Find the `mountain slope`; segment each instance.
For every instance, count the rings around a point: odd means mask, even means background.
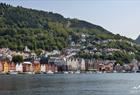
[[[64,48],[69,46],[68,41],[69,41],[69,37],[71,34],[73,41],[78,42],[78,38],[81,33],[85,33],[86,34],[95,36],[95,39],[101,40],[110,39],[117,39],[132,40],[125,37],[123,37],[119,35],[115,35],[105,29],[100,26],[92,24],[88,22],[76,19],[73,19],[65,18],[61,15],[56,13],[40,11],[37,10],[24,8],[19,6],[17,7],[15,7],[1,3],[0,6],[0,47],[7,47],[14,50],[23,50],[24,47],[27,46],[32,50],[35,50],[40,48],[43,49],[47,50],[60,49],[60,50]]]
[[[139,36],[136,40],[136,42],[140,44],[140,34]]]
[[[92,24],[85,21],[75,19],[71,19],[65,18],[63,16],[56,13],[49,12],[39,11],[36,10],[23,8],[18,6],[19,7],[15,7],[1,3],[0,6],[0,47],[8,47],[12,49],[23,50],[24,47],[27,46],[31,49],[34,50],[39,48],[48,50],[57,49],[61,49],[68,46],[67,42],[69,34],[75,35],[75,33],[82,32],[90,32],[94,34],[103,34],[108,35],[111,37],[110,35],[114,35],[103,28],[97,25]]]

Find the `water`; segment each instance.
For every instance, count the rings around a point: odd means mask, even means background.
[[[46,75],[0,75],[0,95],[139,95],[140,91],[140,75],[138,72],[137,74],[131,73],[130,74],[124,73],[113,73],[111,74],[66,74]]]

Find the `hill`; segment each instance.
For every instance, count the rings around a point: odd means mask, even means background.
[[[0,47],[9,47],[10,49],[17,50],[23,50],[24,47],[27,46],[32,50],[39,49],[39,48],[49,50],[58,49],[62,50],[61,49],[68,46],[67,41],[68,43],[68,36],[70,35],[74,35],[80,32],[81,33],[87,33],[98,36],[97,37],[97,38],[104,39],[114,38],[115,37],[122,38],[120,35],[119,37],[111,33],[100,26],[92,24],[88,22],[76,19],[73,19],[65,18],[61,15],[56,13],[40,11],[37,10],[24,8],[19,6],[15,7],[2,3],[0,5]]]
[[[120,62],[124,62],[127,63],[131,62],[131,60],[135,58],[139,60],[140,60],[140,48],[138,44],[137,44],[131,39],[118,35],[119,34],[116,35],[108,31],[102,27],[82,20],[66,18],[61,15],[57,13],[41,11],[37,10],[24,8],[20,6],[14,7],[13,6],[2,3],[0,3],[0,48],[4,47],[5,48],[9,48],[12,50],[24,51],[23,50],[25,46],[34,51],[41,49],[50,51],[55,49],[59,50],[63,50],[65,48],[70,48],[68,47],[76,48],[80,49],[80,53],[79,51],[76,56],[78,57],[87,58],[96,58],[96,59],[100,58],[106,60],[116,60]]]

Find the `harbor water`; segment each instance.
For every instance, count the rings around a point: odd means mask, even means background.
[[[102,74],[49,74],[51,75],[46,74],[26,75],[0,75],[0,95],[139,95],[140,93],[140,73],[106,73]]]

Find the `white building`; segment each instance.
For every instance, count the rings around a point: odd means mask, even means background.
[[[41,72],[46,72],[46,65],[45,64],[41,64]]]
[[[71,59],[67,59],[66,63],[67,61],[67,66],[69,71],[75,71],[79,70],[79,66],[80,68],[78,59],[70,58]]]
[[[80,59],[79,64],[80,62],[80,69],[81,71],[85,71],[85,60],[84,59]]]
[[[21,62],[20,64],[16,64],[16,71],[19,72],[23,72],[23,67]]]

